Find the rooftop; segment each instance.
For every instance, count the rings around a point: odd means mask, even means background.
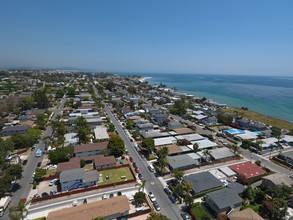
[[[99,151],[108,149],[107,148],[108,142],[99,142],[101,143],[86,144],[76,145],[74,148],[74,153],[86,152],[91,151],[99,150]]]
[[[174,169],[179,169],[181,168],[199,164],[199,162],[188,155],[184,154],[180,155],[174,156],[168,156],[167,159],[169,163],[170,166]]]
[[[90,220],[94,219],[98,216],[105,217],[117,214],[121,216],[124,213],[130,210],[130,208],[127,197],[125,195],[121,196],[118,196],[107,199],[94,202],[74,207],[68,208],[66,208],[61,210],[50,212],[47,218],[47,220],[54,220],[58,219],[67,220]]]
[[[223,147],[222,148],[218,148],[210,150],[210,154],[215,160],[226,159],[224,158],[234,157],[235,155],[229,148]]]
[[[250,162],[243,162],[245,163],[241,163],[229,166],[229,168],[236,172],[236,173],[241,174],[242,174],[248,179],[253,177],[262,175],[266,173],[262,168]]]
[[[260,216],[255,212],[255,211],[250,208],[249,208],[239,211],[234,210],[236,211],[234,211],[228,216],[230,220],[265,220]]]
[[[84,175],[85,171],[83,168],[75,168],[77,169],[66,170],[61,172],[59,176],[61,184],[63,182],[68,182],[73,181],[79,179],[84,179]]]

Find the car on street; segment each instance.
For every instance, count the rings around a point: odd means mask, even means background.
[[[143,177],[141,173],[138,173],[138,178],[141,180],[143,180]]]
[[[107,198],[106,194],[103,194],[102,196],[102,200],[108,199]]]
[[[129,160],[132,164],[133,162],[133,158],[131,157],[130,156]]]
[[[27,159],[23,161],[23,165],[26,165],[28,161]]]
[[[169,188],[165,187],[164,190],[164,191],[167,195],[171,195],[171,192]]]
[[[185,220],[191,220],[190,216],[186,213],[181,213],[182,218]]]
[[[135,169],[137,166],[137,165],[134,161],[133,164],[132,164]]]
[[[154,208],[158,211],[160,211],[161,208],[160,207],[157,201],[154,201],[153,204]]]
[[[109,198],[115,197],[114,196],[114,194],[112,192],[109,196]]]
[[[150,199],[152,202],[156,201],[156,198],[152,192],[148,192],[150,193],[148,194]]]
[[[140,171],[138,167],[136,167],[135,170],[136,173],[140,173]]]
[[[29,182],[29,184],[33,184],[34,182],[34,178],[32,177]]]
[[[37,167],[40,167],[42,162],[38,162]]]
[[[168,198],[172,201],[170,202],[175,203],[176,202],[176,198],[172,195],[169,195]]]
[[[35,194],[33,197],[33,199],[41,198],[40,197],[40,195],[39,194]]]

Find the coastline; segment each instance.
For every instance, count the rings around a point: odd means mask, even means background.
[[[153,78],[151,77],[142,77],[139,79],[139,83],[140,81],[141,83],[147,80]]]
[[[276,126],[281,128],[290,130],[293,129],[293,123],[286,120],[268,115],[264,114],[254,110],[250,110],[250,109],[245,111],[246,114],[244,114],[245,116],[246,117],[251,120],[256,120],[269,125]],[[181,89],[178,89],[178,92],[182,94],[193,95],[201,97],[200,95],[196,95],[196,92],[193,93],[193,94],[189,92],[181,91]],[[232,109],[230,110],[236,109],[241,110],[241,108],[236,106],[227,105],[227,109]],[[147,80],[148,79],[154,79],[154,77],[143,77],[139,80],[142,82]],[[206,98],[210,100],[211,100],[216,103],[220,103],[219,102],[214,100],[214,99],[207,97]],[[152,85],[159,84],[157,83],[151,82],[147,82],[150,83]],[[168,86],[168,83],[166,83],[168,88],[171,88],[169,84]],[[165,84],[165,82],[163,81],[161,82]]]

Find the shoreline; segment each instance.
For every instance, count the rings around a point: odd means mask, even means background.
[[[290,122],[283,119],[278,118],[263,114],[259,112],[248,109],[244,112],[248,113],[244,116],[251,120],[254,120],[273,126],[277,125],[276,126],[281,128],[290,130],[293,129],[293,123]],[[241,110],[241,108],[240,107],[232,106],[227,105],[227,108],[225,109],[236,109]],[[185,92],[184,92],[179,89],[180,90],[176,90],[181,94],[189,95],[198,96],[193,94],[192,94]],[[154,77],[142,77],[140,81],[142,82],[152,78]],[[208,99],[213,101],[214,102],[219,104],[218,102],[213,99],[206,97]],[[158,85],[158,83],[153,83],[147,82],[150,83],[152,85]],[[167,87],[171,89],[170,86],[167,85]]]

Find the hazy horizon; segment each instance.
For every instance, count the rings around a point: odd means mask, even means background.
[[[263,0],[257,1],[250,0],[243,2],[229,0],[223,1],[171,1],[163,0],[137,1],[133,0],[117,1],[95,1],[91,0],[84,2],[64,0],[40,1],[35,0],[21,1],[0,1],[0,25],[1,29],[0,44],[0,69],[25,67],[32,68],[49,68],[72,67],[80,69],[88,69],[103,72],[167,73],[213,74],[242,75],[293,76],[293,24],[292,1],[286,0],[280,2]]]

